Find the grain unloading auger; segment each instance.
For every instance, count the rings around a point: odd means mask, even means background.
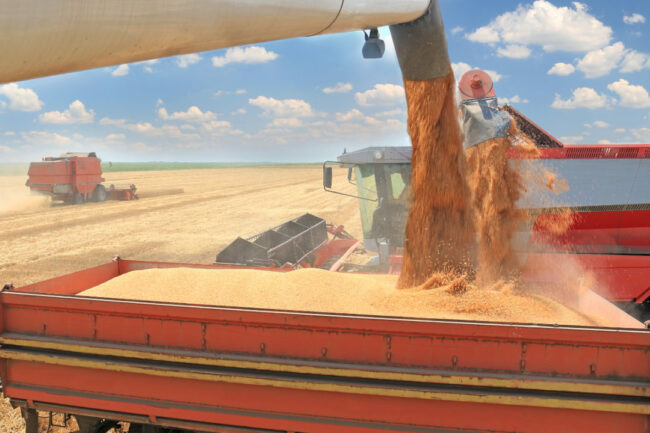
[[[120,420],[130,422],[129,431],[150,433],[181,432],[248,433],[304,432],[379,433],[389,430],[418,433],[463,432],[592,433],[647,432],[650,420],[650,333],[636,329],[614,329],[341,315],[85,298],[74,295],[128,271],[185,266],[211,269],[221,266],[117,260],[104,265],[16,289],[8,284],[0,293],[0,371],[5,395],[24,410],[28,433],[38,432],[37,409],[74,414],[82,433],[104,433]],[[414,21],[391,29],[400,64],[407,79],[427,79],[447,74],[449,66],[437,2],[422,1],[254,1],[130,2],[111,0],[3,1],[0,21],[4,39],[0,51],[0,82],[5,82],[101,66],[274,39],[367,28]],[[369,51],[382,50],[371,34]]]
[[[0,26],[4,43],[0,44],[0,83],[10,82],[99,67],[274,40],[356,30],[375,29],[380,26],[409,22],[423,15],[433,17],[437,26],[435,39],[421,31],[412,35],[400,31],[394,38],[395,46],[407,45],[404,50],[419,51],[422,58],[437,56],[437,52],[423,54],[413,42],[412,38],[422,38],[422,43],[446,47],[437,1],[423,0],[323,0],[316,2],[306,2],[302,0],[245,1],[237,0],[198,0],[181,2],[158,0],[148,2],[113,0],[28,0],[22,1],[0,0]],[[371,31],[365,51],[367,56],[378,56],[380,52],[376,31]],[[432,65],[430,59],[425,61],[409,55],[410,68],[418,70]]]

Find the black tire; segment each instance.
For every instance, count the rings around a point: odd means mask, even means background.
[[[97,185],[97,186],[93,192],[93,201],[98,202],[105,202],[108,197],[108,193],[103,185]]]
[[[84,198],[82,194],[78,192],[75,192],[72,197],[71,203],[76,205],[84,203]]]

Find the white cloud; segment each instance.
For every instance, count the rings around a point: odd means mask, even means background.
[[[645,23],[646,20],[644,16],[638,13],[633,13],[632,15],[628,16],[624,16],[623,19],[624,23],[629,25],[634,24],[641,23]]]
[[[226,49],[227,50],[224,56],[216,56],[212,57],[212,62],[214,67],[222,67],[230,63],[242,63],[249,64],[266,63],[275,60],[278,56],[278,54],[272,51],[268,51],[264,48],[259,46],[251,46],[244,48],[238,47]]]
[[[165,120],[178,120],[182,121],[199,123],[206,122],[217,119],[217,114],[210,111],[206,111],[204,112],[196,106],[190,106],[186,111],[176,112],[169,114],[166,109],[162,107],[158,109],[158,118]]]
[[[604,121],[594,121],[593,124],[593,126],[595,126],[599,128],[605,128],[610,126],[610,124]]]
[[[164,105],[164,101],[160,98],[158,98],[156,102],[156,106],[160,106]]]
[[[611,144],[611,141],[610,141],[606,139],[603,139],[598,141],[598,144]]]
[[[607,86],[610,91],[617,93],[620,99],[620,105],[624,107],[637,108],[646,108],[650,107],[650,96],[645,88],[640,85],[633,85],[624,79],[620,79],[617,81],[612,83]]]
[[[230,113],[233,115],[241,115],[246,114],[247,110],[244,108],[240,108]]]
[[[233,129],[231,123],[227,121],[216,120],[212,120],[201,125],[201,129],[210,133],[214,136],[233,135],[237,135],[243,133],[239,130]]]
[[[566,100],[561,99],[560,95],[556,94],[555,99],[551,106],[557,109],[571,109],[582,108],[593,109],[605,107],[607,105],[608,99],[605,95],[597,93],[593,88],[582,87],[574,90],[572,97]]]
[[[9,109],[19,111],[32,112],[41,110],[43,103],[32,89],[26,88],[21,88],[17,83],[11,83],[0,86],[0,95],[4,95],[9,101]]]
[[[345,113],[336,113],[336,120],[340,122],[355,121],[364,120],[365,116],[362,112],[355,108]]]
[[[626,131],[626,129],[624,128],[616,128],[615,131],[617,133],[625,133]]]
[[[498,102],[501,104],[525,103],[527,103],[530,101],[527,99],[522,99],[518,94],[510,98],[504,97],[498,97]]]
[[[111,75],[115,77],[128,75],[129,71],[129,65],[127,64],[121,64],[116,68],[112,71]]]
[[[151,123],[147,122],[132,123],[128,123],[125,119],[112,119],[107,117],[103,117],[99,122],[100,125],[109,125],[134,132],[145,134],[155,135],[159,131]]]
[[[274,119],[272,123],[268,125],[274,127],[287,128],[295,128],[303,126],[303,122],[297,118],[294,117],[290,118],[280,118]]]
[[[643,69],[650,69],[650,58],[647,54],[643,53],[633,50],[629,50],[626,55],[621,64],[620,72],[624,73],[637,72]]]
[[[154,65],[159,63],[159,59],[150,59],[152,60],[148,60],[135,63],[143,65],[143,70],[148,73],[153,73],[154,71],[152,67]]]
[[[177,65],[181,68],[186,68],[191,65],[198,63],[202,58],[200,55],[193,53],[194,54],[189,54],[176,56],[175,61]]]
[[[134,148],[135,148],[140,151],[147,152],[153,152],[157,150],[159,150],[154,146],[152,146],[140,141],[133,144]]]
[[[571,74],[575,72],[575,67],[571,64],[559,62],[554,64],[552,68],[546,74],[553,75],[566,76]]]
[[[514,44],[510,44],[503,48],[498,48],[497,51],[498,55],[502,57],[506,57],[516,59],[524,59],[529,57],[532,51],[527,47],[523,45]]]
[[[587,53],[582,59],[578,61],[577,69],[583,72],[587,78],[594,78],[606,75],[612,70],[616,68],[626,53],[624,45],[620,42],[613,43],[614,44],[601,49],[594,50]]]
[[[584,52],[603,47],[610,42],[613,30],[588,13],[586,5],[574,1],[573,7],[558,7],[545,0],[538,0],[528,5],[519,5],[515,11],[505,13],[497,17],[487,25],[479,28],[466,36],[471,41],[494,44],[500,42],[507,44],[538,45],[545,51],[550,52],[557,51]]]
[[[645,127],[641,127],[643,128],[631,129],[630,131],[635,138],[641,142],[645,143],[650,142],[650,128]]]
[[[463,31],[464,29],[464,28],[460,26],[457,26],[452,29],[451,28],[451,32],[454,36],[455,35]]]
[[[27,142],[34,144],[41,144],[48,145],[52,144],[59,145],[67,144],[71,142],[71,138],[55,133],[43,131],[35,131],[33,130],[28,132],[21,132],[20,134],[22,139]]]
[[[563,143],[571,144],[576,143],[578,143],[584,139],[584,137],[582,136],[564,136],[560,137],[560,139]]]
[[[64,110],[63,112],[59,111],[52,111],[44,113],[39,116],[39,120],[44,123],[63,124],[84,123],[92,123],[94,120],[95,113],[93,109],[87,110],[82,102],[78,100],[76,100],[70,104],[68,109]]]
[[[274,98],[262,96],[258,96],[257,98],[252,98],[248,100],[249,104],[259,107],[267,114],[271,114],[278,117],[309,117],[315,115],[309,103],[303,100],[295,99],[289,99],[279,100]]]
[[[466,63],[462,62],[454,63],[451,64],[454,75],[458,81],[464,73],[470,70],[475,69],[481,69],[488,74],[494,83],[498,82],[502,77],[502,75],[495,71],[481,68],[473,67]]]
[[[7,146],[0,145],[0,152],[8,153],[12,153],[13,151],[13,149]]]
[[[374,126],[380,128],[385,128],[389,127],[390,130],[390,125],[394,125],[394,121],[401,125],[401,122],[395,119],[378,120],[374,117],[366,115],[356,108],[344,113],[336,113],[335,115],[337,122],[345,123],[346,122],[359,122],[364,125],[369,126]]]
[[[374,114],[375,117],[393,117],[402,115],[405,112],[400,108],[396,108],[396,109],[380,112]]]
[[[355,93],[355,99],[358,104],[362,106],[378,106],[395,105],[403,102],[405,98],[404,88],[402,86],[388,83],[384,84],[377,84],[371,89],[364,92],[359,92]]]
[[[7,131],[3,133],[5,134],[3,135],[8,136],[15,136],[15,132],[13,131]]]
[[[119,133],[111,133],[106,136],[106,140],[109,141],[121,141],[125,139],[126,138],[125,134]]]
[[[157,129],[154,130],[154,134],[159,136],[168,137],[172,138],[185,140],[190,139],[198,139],[202,137],[196,133],[183,133],[179,127],[175,125],[164,125]]]
[[[232,94],[239,95],[246,94],[248,90],[244,89],[238,89],[234,91],[218,90],[214,93],[214,96],[217,97],[223,95],[228,95]]]
[[[348,82],[345,83],[339,82],[335,85],[336,86],[324,88],[322,91],[327,94],[334,93],[345,93],[350,92],[353,88],[352,84]]]
[[[484,26],[479,28],[470,34],[466,35],[467,39],[475,42],[486,43],[495,43],[500,41],[499,32],[493,28],[489,26]]]

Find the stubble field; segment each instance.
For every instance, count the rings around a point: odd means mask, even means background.
[[[44,197],[30,195],[25,185],[26,176],[0,176],[0,284],[11,282],[17,287],[108,262],[116,255],[130,259],[199,263],[212,263],[219,251],[238,236],[247,237],[309,211],[335,224],[344,224],[349,232],[360,239],[361,235],[358,207],[355,199],[325,192],[322,187],[322,170],[319,165],[303,166],[267,166],[263,167],[105,173],[106,184],[135,184],[141,197],[137,202],[111,201],[73,206],[53,203]],[[334,185],[348,192],[355,192],[347,182],[345,170],[335,170]]]

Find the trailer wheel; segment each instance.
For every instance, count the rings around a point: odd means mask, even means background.
[[[75,192],[72,197],[72,203],[78,205],[78,204],[82,204],[84,202],[84,198],[82,194],[78,192]]]
[[[108,193],[103,185],[99,184],[101,185],[97,185],[97,186],[93,192],[93,200],[96,202],[105,202],[108,196]]]

